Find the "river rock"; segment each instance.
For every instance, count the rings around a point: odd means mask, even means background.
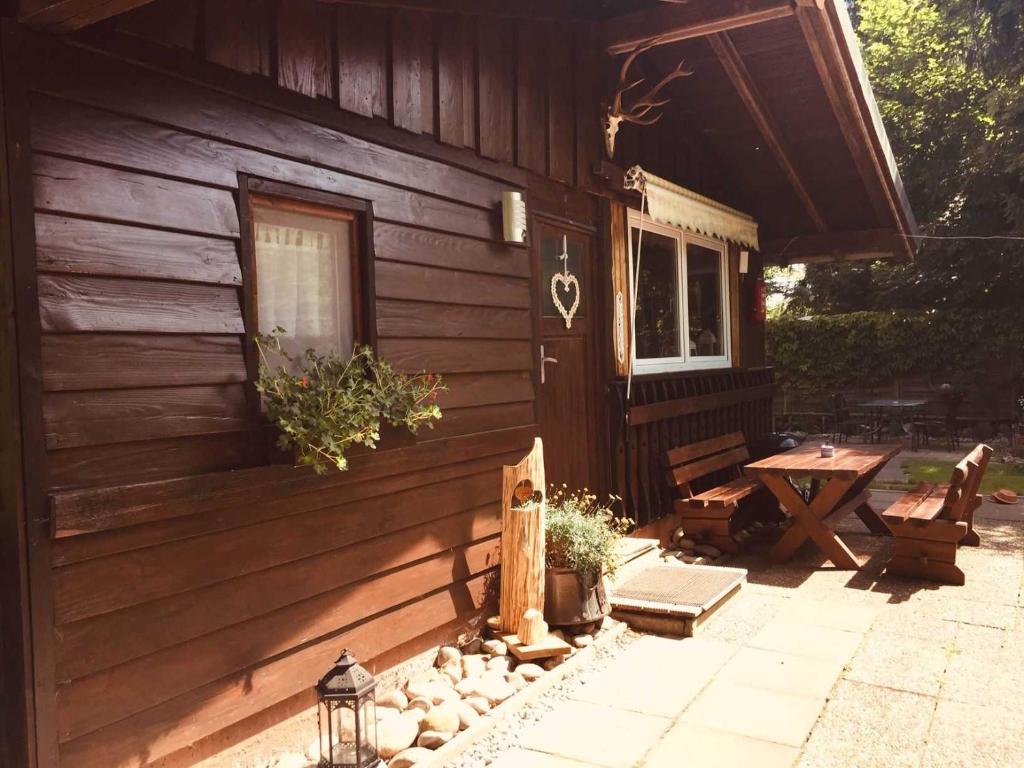
[[[503,676],[496,676],[484,675],[480,680],[476,687],[475,694],[484,697],[492,707],[506,700],[515,694],[515,688],[505,680]]]
[[[411,720],[416,723],[418,728],[419,725],[426,716],[426,711],[416,707],[411,707],[402,713],[401,712],[401,717]]]
[[[540,677],[544,674],[544,670],[538,665],[534,663],[522,663],[515,668],[515,672],[521,675],[528,681],[533,681]]]
[[[438,749],[453,738],[454,733],[427,730],[419,734],[417,741],[417,746],[429,749]]]
[[[407,694],[412,698],[425,698],[435,704],[440,703],[458,698],[459,694],[452,688],[450,680],[445,676],[445,683],[439,680],[431,682],[419,683],[410,682],[406,687]]]
[[[564,663],[565,657],[561,655],[557,655],[545,660],[542,664],[543,669],[550,671]]]
[[[464,678],[477,677],[483,674],[486,669],[487,658],[480,654],[464,655],[461,660]]]
[[[572,643],[576,648],[584,648],[593,644],[593,636],[586,634],[582,634],[572,637]]]
[[[692,564],[696,561],[697,557],[690,552],[685,552],[682,551],[675,553],[675,557],[680,561],[687,564]]]
[[[518,692],[529,685],[528,681],[517,671],[508,674],[506,677],[507,682]]]
[[[425,697],[414,697],[409,703],[407,710],[415,709],[419,709],[425,713],[431,709],[433,705],[432,699]]]
[[[722,554],[719,549],[709,544],[700,544],[693,548],[697,553],[712,558],[717,558]]]
[[[381,695],[377,700],[377,707],[392,707],[399,710],[405,710],[409,705],[409,699],[403,691],[399,690],[392,690]]]
[[[442,675],[448,678],[452,685],[456,685],[463,677],[462,664],[458,661],[450,661],[441,668]]]
[[[482,643],[482,650],[486,653],[490,654],[493,656],[504,656],[507,652],[507,646],[505,642],[495,639],[491,639]]]
[[[478,676],[466,677],[459,681],[455,686],[455,690],[461,697],[465,697],[473,695],[480,678],[479,674]]]
[[[490,711],[491,706],[487,699],[481,696],[469,696],[464,701],[464,703],[470,706],[478,713],[482,715]]]
[[[404,750],[394,757],[388,764],[388,768],[412,768],[418,764],[433,758],[434,754],[431,750],[423,747],[413,747]]]
[[[460,701],[454,705],[458,715],[459,721],[459,729],[464,730],[468,728],[479,720],[482,715],[473,706],[466,701]]]
[[[497,671],[505,673],[511,670],[513,661],[508,657],[503,655],[501,656],[496,656],[486,662],[486,669],[489,671]]]
[[[460,720],[458,711],[455,703],[438,704],[429,710],[420,725],[420,731],[436,731],[453,733],[459,730]]]
[[[451,646],[443,646],[439,648],[436,662],[436,666],[440,668],[449,662],[458,661],[461,659],[462,653],[458,648]]]
[[[278,755],[270,765],[274,768],[307,768],[310,764],[309,760],[304,755],[296,753],[286,753]]]
[[[384,759],[389,759],[414,744],[419,734],[419,724],[410,717],[402,716],[403,717],[391,718],[379,723],[377,728],[378,752]]]
[[[402,711],[394,707],[390,707],[377,706],[375,710],[375,717],[378,722],[391,717],[400,715]]]
[[[482,649],[482,639],[478,637],[469,641],[462,646],[461,649],[463,655],[471,655],[480,654]]]

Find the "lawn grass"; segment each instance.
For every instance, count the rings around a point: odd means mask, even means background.
[[[886,482],[875,482],[874,487],[900,490],[908,490],[917,486],[920,482],[937,483],[948,483],[956,462],[952,460],[945,460],[918,458],[909,458],[902,461],[901,466],[909,478],[906,483]],[[1024,465],[1015,465],[990,462],[981,485],[981,492],[987,494],[1002,488],[1007,488],[1024,496]]]

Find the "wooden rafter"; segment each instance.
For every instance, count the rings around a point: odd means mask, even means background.
[[[794,12],[792,0],[714,0],[713,3],[688,4],[666,3],[660,7],[611,18],[605,21],[603,43],[609,53],[618,54],[630,51],[643,42],[656,38],[659,45],[726,31],[789,16]]]
[[[915,224],[894,186],[893,168],[883,162],[884,154],[876,146],[884,132],[880,125],[870,126],[862,109],[858,92],[870,94],[870,86],[865,82],[854,82],[839,51],[841,42],[837,37],[829,16],[828,5],[835,0],[797,0],[796,15],[838,125],[879,220],[893,222],[908,232],[915,231]],[[914,251],[913,241],[900,237],[901,242],[895,244],[897,251],[912,259]]]
[[[17,16],[19,21],[33,28],[59,32],[70,32],[76,30],[147,4],[153,0],[17,0]]]
[[[903,238],[892,228],[875,229],[804,235],[762,242],[761,252],[766,261],[780,263],[804,263],[818,261],[851,260],[886,258],[903,251]]]
[[[782,169],[816,229],[820,232],[828,231],[828,226],[792,162],[790,153],[786,147],[779,127],[769,110],[732,40],[725,31],[708,35],[708,41],[771,152]]]

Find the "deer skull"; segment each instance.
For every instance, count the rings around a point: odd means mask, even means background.
[[[623,108],[622,98],[624,94],[644,82],[644,78],[637,79],[626,85],[626,78],[630,67],[639,54],[659,44],[659,38],[654,38],[638,45],[626,58],[621,66],[617,86],[612,102],[607,108],[603,119],[606,151],[610,160],[614,158],[615,140],[622,122],[629,122],[640,125],[652,125],[661,118],[662,112],[647,118],[651,110],[666,105],[670,99],[655,100],[661,90],[672,81],[693,74],[692,70],[686,69],[683,60],[652,88],[639,98],[627,109]]]

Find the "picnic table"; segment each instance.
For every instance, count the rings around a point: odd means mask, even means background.
[[[835,447],[834,457],[821,458],[819,445],[806,445],[799,448],[745,465],[745,472],[757,478],[778,500],[795,521],[770,552],[772,562],[784,562],[792,557],[809,537],[836,567],[846,570],[858,570],[860,566],[852,553],[834,531],[838,522],[851,512],[857,514],[871,532],[880,535],[891,535],[888,526],[870,505],[870,491],[866,488],[885,464],[900,452],[901,446],[873,445]],[[810,478],[809,501],[794,485],[794,481]]]

